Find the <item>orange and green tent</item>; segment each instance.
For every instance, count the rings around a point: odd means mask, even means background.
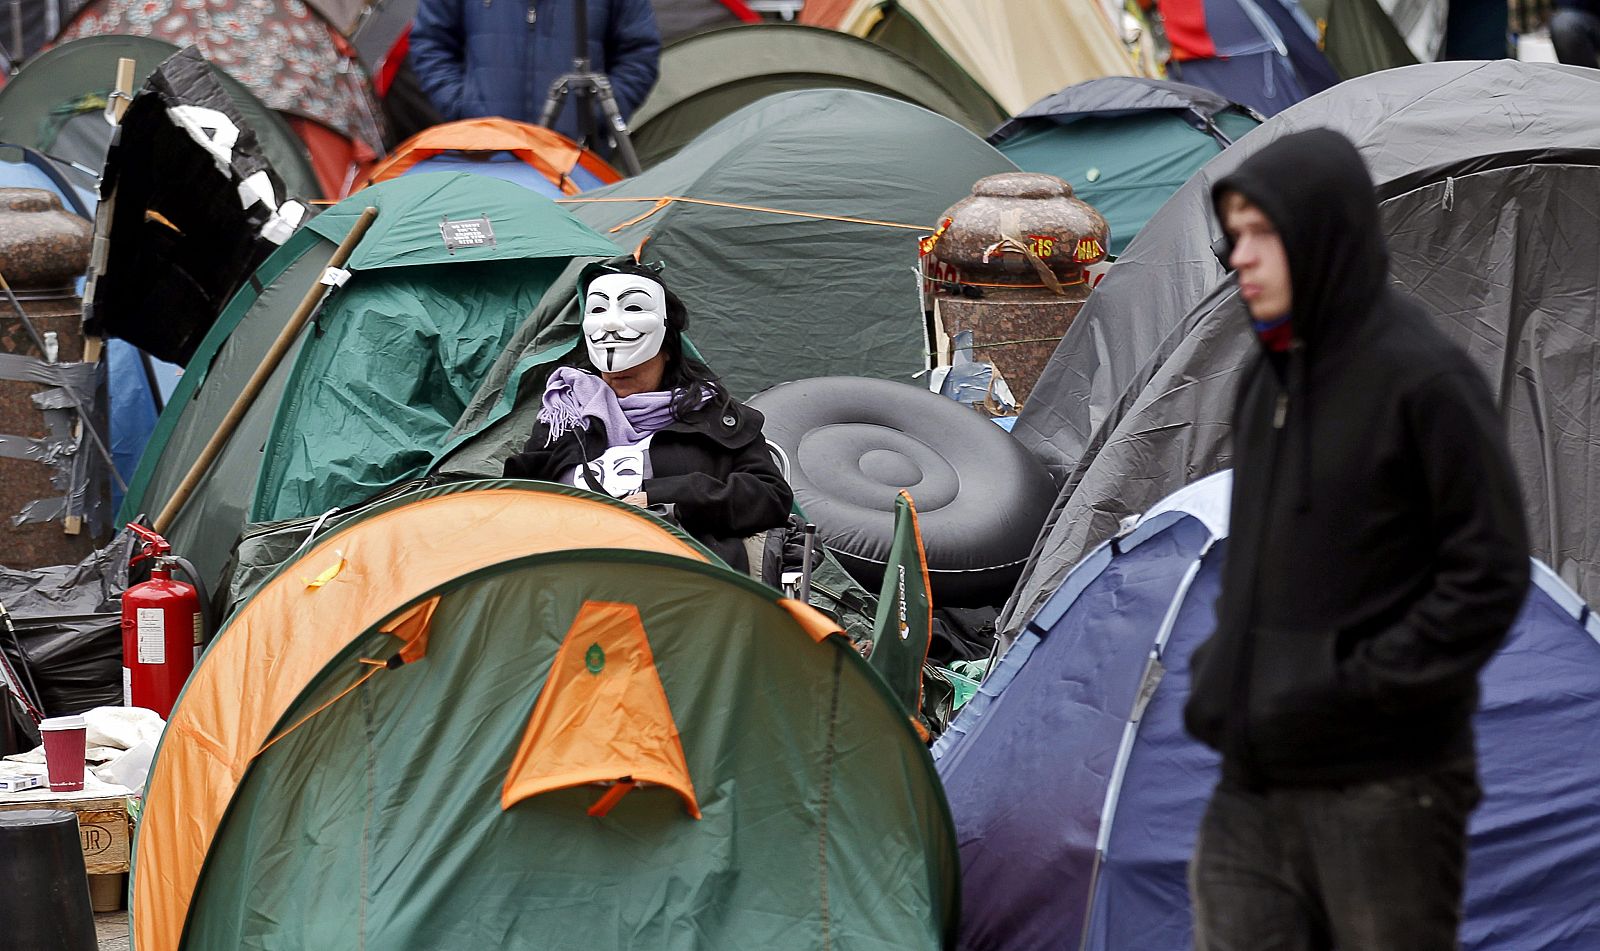
[[[946,946],[954,932],[959,887],[951,820],[929,756],[887,689],[822,614],[715,564],[696,543],[636,508],[581,491],[536,482],[465,482],[400,496],[318,537],[262,584],[212,643],[175,709],[151,774],[133,859],[133,941],[139,951],[253,947],[579,949],[663,948],[930,949]]]
[[[594,152],[583,148],[552,129],[498,117],[479,117],[441,124],[425,129],[403,142],[370,170],[361,188],[405,175],[441,171],[457,171],[483,175],[513,182],[551,198],[575,194],[622,180],[622,176]]]

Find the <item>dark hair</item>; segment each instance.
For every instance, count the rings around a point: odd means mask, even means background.
[[[732,402],[732,397],[709,366],[685,349],[683,334],[689,322],[686,307],[662,279],[660,265],[645,265],[630,261],[622,263],[593,263],[583,268],[578,279],[580,313],[590,282],[596,277],[609,274],[629,274],[649,279],[662,286],[666,305],[666,332],[662,350],[667,356],[661,385],[675,393],[671,406],[675,419],[684,420],[698,412],[724,413]],[[574,354],[574,366],[597,374],[580,335],[580,343]]]

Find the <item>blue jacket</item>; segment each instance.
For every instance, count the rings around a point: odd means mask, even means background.
[[[410,51],[413,69],[431,101],[448,120],[495,116],[536,123],[553,81],[573,67],[573,3],[587,1],[589,45],[592,68],[609,76],[620,111],[627,118],[643,100],[657,80],[661,43],[650,0],[421,0],[414,23]],[[555,127],[570,137],[577,138],[577,102],[569,95]]]

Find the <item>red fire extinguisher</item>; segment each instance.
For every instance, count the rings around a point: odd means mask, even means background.
[[[131,523],[127,527],[144,541],[144,551],[133,562],[154,558],[150,580],[127,588],[122,597],[123,681],[124,704],[151,709],[166,719],[196,663],[203,644],[204,624],[201,598],[195,586],[172,578],[174,566],[193,574],[181,560],[172,556],[169,542],[143,525]]]

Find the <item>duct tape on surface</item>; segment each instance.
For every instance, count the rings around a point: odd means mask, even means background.
[[[94,419],[86,418],[77,426],[81,408],[96,407],[105,365],[94,363],[51,363],[18,354],[0,354],[0,379],[34,383],[47,387],[32,395],[31,400],[40,411],[48,434],[39,438],[0,433],[0,457],[31,461],[52,468],[51,485],[62,494],[29,502],[9,520],[15,526],[61,520],[69,516],[81,516],[97,533],[107,517],[105,493],[90,493],[91,487],[110,475],[94,453],[85,451],[89,436],[85,428],[94,425]]]

